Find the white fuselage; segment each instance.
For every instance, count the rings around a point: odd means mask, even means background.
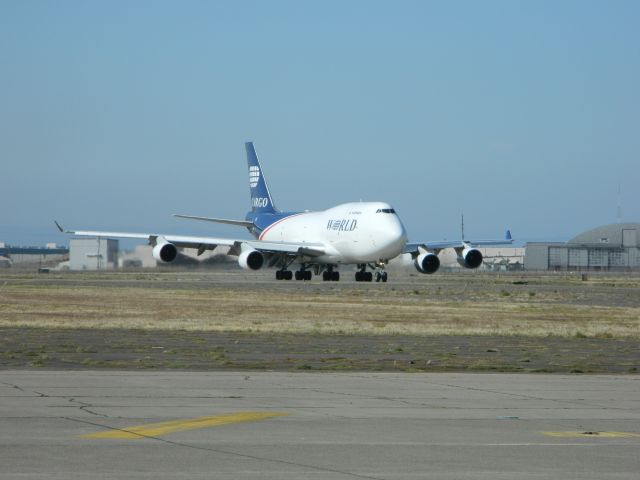
[[[406,231],[401,221],[389,205],[382,202],[359,202],[343,204],[323,211],[298,213],[282,219],[265,228],[258,239],[266,241],[289,242],[316,244],[322,244],[326,255],[313,258],[316,263],[355,263],[386,262],[402,253],[407,241]]]

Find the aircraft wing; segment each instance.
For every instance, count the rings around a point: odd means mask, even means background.
[[[179,214],[175,214],[172,216],[179,218],[197,220],[217,223],[226,224],[237,226],[248,227],[246,228],[254,226],[253,222],[246,221],[242,220],[233,220],[216,218],[197,216],[185,215]]]
[[[406,243],[404,253],[418,253],[422,249],[428,251],[433,251],[437,252],[446,248],[461,249],[469,247],[474,248],[472,247],[495,245],[506,245],[514,243],[510,230],[507,230],[503,239],[487,240],[479,240],[475,241],[469,240],[464,240],[442,241],[428,242]]]
[[[173,235],[169,234],[143,233],[97,231],[73,230],[65,230],[55,221],[60,232],[81,236],[138,239],[144,239],[151,245],[155,246],[159,238],[181,248],[190,248],[197,249],[200,254],[206,250],[212,250],[218,246],[230,246],[229,254],[238,255],[243,244],[247,245],[254,249],[264,253],[311,256],[320,256],[325,254],[325,248],[323,244],[319,243],[291,242],[282,242],[264,241],[252,239],[238,239],[214,237],[204,237]]]

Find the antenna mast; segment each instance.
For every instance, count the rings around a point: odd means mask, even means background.
[[[617,206],[617,223],[621,223],[621,186],[619,182],[618,187]]]

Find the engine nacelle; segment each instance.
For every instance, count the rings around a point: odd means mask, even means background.
[[[458,262],[462,267],[472,269],[478,268],[482,264],[483,258],[482,254],[479,250],[472,248],[465,248],[459,255],[457,259]]]
[[[246,269],[256,270],[260,269],[263,265],[264,261],[264,257],[262,253],[252,248],[248,247],[249,248],[244,248],[238,258],[238,262],[241,268]]]
[[[414,262],[416,269],[420,272],[426,274],[430,274],[434,273],[439,269],[440,263],[438,256],[432,253],[423,253],[416,258]]]
[[[157,260],[166,263],[172,262],[176,259],[178,252],[177,247],[173,244],[164,240],[158,240],[152,251],[152,256]]]

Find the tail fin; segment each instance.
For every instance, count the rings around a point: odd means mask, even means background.
[[[245,142],[247,157],[252,211],[256,213],[272,213],[278,211],[273,203],[269,190],[252,142]]]

